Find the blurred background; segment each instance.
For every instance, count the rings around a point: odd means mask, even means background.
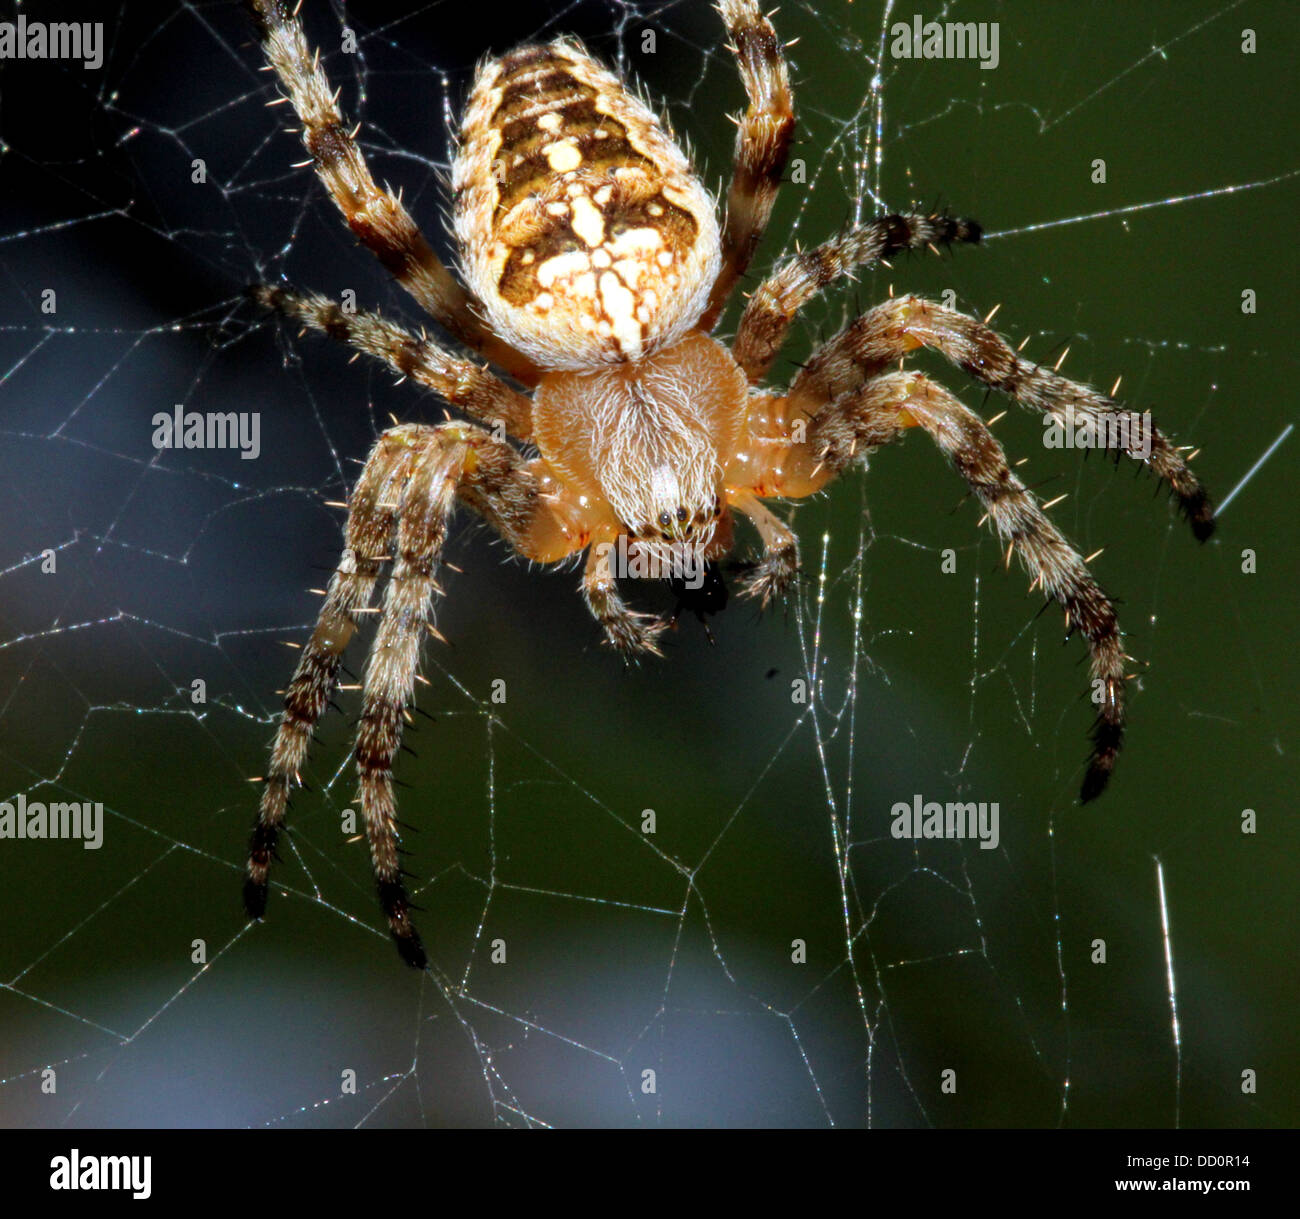
[[[1286,496],[1296,477],[1295,405],[1296,24],[1290,3],[958,3],[914,9],[925,19],[998,22],[1000,64],[894,59],[887,27],[914,11],[869,0],[787,3],[775,19],[791,48],[804,182],[787,185],[755,271],[876,211],[940,205],[984,223],[984,247],[901,259],[825,296],[796,328],[775,381],[855,311],[895,290],[954,295],[1036,358],[1107,389],[1123,375],[1122,396],[1199,453],[1194,467],[1226,509],[1217,538],[1200,547],[1146,474],[1043,447],[1040,420],[1012,407],[996,433],[1061,524],[1117,599],[1138,669],[1127,746],[1108,794],[1082,811],[1074,802],[1088,745],[1085,648],[1008,573],[956,476],[919,435],[793,513],[806,575],[789,607],[763,616],[737,600],[705,633],[684,620],[660,662],[626,669],[601,646],[570,572],[529,571],[465,515],[451,542],[438,623],[450,644],[430,648],[400,799],[433,973],[404,970],[382,929],[364,846],[340,830],[354,793],[348,754],[357,694],[323,721],[264,924],[248,926],[238,901],[244,852],[281,690],[340,546],[340,500],[388,419],[438,421],[438,401],[322,339],[299,337],[245,305],[245,284],[279,277],[419,323],[416,311],[352,239],[308,171],[237,3],[21,5],[27,19],[104,21],[105,63],[0,62],[0,799],[102,801],[105,844],[0,841],[0,1123],[11,1125],[1280,1126],[1300,1117],[1297,1050],[1295,524]],[[741,93],[717,16],[707,3],[335,4],[306,0],[305,18],[377,177],[393,184],[443,252],[448,134],[477,59],[521,41],[575,33],[662,101],[714,189],[724,180]],[[893,841],[888,810],[913,798],[998,802],[1000,849]],[[175,408],[260,413],[262,453],[154,450],[152,417]],[[920,361],[989,418],[1006,406],[924,356]],[[631,587],[638,602],[668,608],[660,589]]]

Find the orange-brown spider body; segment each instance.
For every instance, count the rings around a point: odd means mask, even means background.
[[[265,912],[270,861],[316,724],[337,682],[344,650],[387,570],[377,632],[367,665],[355,754],[360,798],[381,903],[403,960],[425,965],[401,869],[392,771],[438,589],[434,578],[452,509],[459,500],[483,517],[519,555],[548,564],[586,553],[582,592],[607,641],[626,655],[657,652],[667,622],[627,607],[617,580],[654,575],[695,591],[697,610],[722,604],[715,561],[732,545],[734,516],[748,518],[764,546],[743,590],[765,603],[785,590],[799,569],[796,535],[761,501],[807,497],[909,429],[924,429],[965,481],[993,528],[1088,643],[1097,719],[1082,798],[1103,790],[1121,748],[1126,658],[1112,602],[1021,480],[983,421],[936,382],[898,366],[913,349],[931,347],[987,386],[1051,417],[1102,423],[1133,414],[1109,397],[1023,359],[981,321],[909,295],[872,307],[815,350],[786,389],[760,388],[802,305],[851,270],[904,250],[980,240],[979,225],[944,215],[885,215],[786,260],[752,292],[729,346],[711,336],[767,225],[793,134],[794,112],[783,48],[755,0],[719,0],[749,104],[737,121],[736,151],[723,222],[680,145],[651,109],[572,39],[520,48],[480,66],[466,106],[452,174],[459,280],[428,245],[397,195],[375,184],[290,0],[252,0],[266,55],[296,113],[319,178],[356,236],[470,358],[373,313],[346,313],[326,297],[263,284],[253,290],[259,302],[368,354],[436,392],[467,420],[393,427],[378,439],[350,497],[346,547],[287,692],[250,848],[244,900],[254,917]],[[1212,505],[1182,456],[1150,423],[1126,453],[1168,481],[1200,539],[1213,530]]]

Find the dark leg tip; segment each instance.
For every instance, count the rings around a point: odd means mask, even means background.
[[[378,881],[377,888],[381,906],[388,921],[392,938],[400,956],[408,966],[422,970],[427,967],[427,957],[418,933],[409,920],[410,903],[401,879],[397,877]]]
[[[1110,778],[1111,769],[1093,762],[1089,766],[1083,782],[1080,794],[1080,804],[1086,804],[1100,796],[1107,786]]]
[[[1196,486],[1192,492],[1180,497],[1182,510],[1189,521],[1195,537],[1199,542],[1204,542],[1215,532],[1216,524],[1213,505],[1204,489]]]
[[[264,308],[273,309],[276,300],[277,290],[275,286],[264,282],[246,284],[244,294],[246,298]]]
[[[982,226],[976,221],[963,217],[955,217],[945,214],[934,217],[939,226],[938,240],[944,244],[950,244],[955,242],[975,244],[979,243],[983,234]]]
[[[264,918],[268,897],[268,885],[264,883],[259,883],[246,878],[243,888],[243,901],[246,912],[250,918],[258,920]]]
[[[404,963],[411,967],[422,971],[427,968],[427,956],[418,933],[412,929],[408,935],[400,936],[394,933],[393,938],[399,954]]]
[[[1100,720],[1096,725],[1092,734],[1093,750],[1080,792],[1080,803],[1085,804],[1097,798],[1106,788],[1122,745],[1123,735],[1122,725],[1112,720]]]

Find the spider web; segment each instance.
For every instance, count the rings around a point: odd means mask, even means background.
[[[917,437],[793,512],[806,575],[784,614],[734,605],[713,623],[717,646],[684,621],[663,662],[626,671],[601,647],[569,573],[531,572],[458,517],[438,622],[451,644],[430,648],[400,799],[432,973],[402,970],[380,925],[364,843],[343,832],[355,691],[322,723],[265,924],[247,925],[238,902],[244,847],[282,687],[339,547],[339,501],[388,418],[437,421],[439,403],[322,340],[296,338],[247,307],[243,285],[277,276],[418,322],[413,309],[350,239],[301,160],[238,5],[60,6],[59,20],[104,20],[105,64],[3,63],[0,433],[7,501],[0,552],[0,800],[102,802],[104,845],[7,840],[0,962],[0,1118],[6,1125],[1278,1125],[1297,1120],[1294,955],[1294,646],[1285,593],[1296,544],[1278,503],[1293,479],[1294,273],[1296,32],[1290,6],[1241,0],[1126,6],[822,1],[787,5],[775,20],[792,47],[804,181],[787,186],[757,269],[874,212],[940,203],[985,223],[986,248],[905,259],[825,295],[797,330],[776,379],[856,309],[897,291],[947,292],[1045,361],[1148,406],[1178,440],[1203,446],[1197,468],[1226,509],[1218,539],[1199,550],[1149,481],[1043,447],[1039,421],[1013,409],[995,430],[1061,525],[1117,597],[1138,668],[1128,747],[1107,796],[1083,811],[1075,803],[1089,724],[1081,649],[1025,590],[936,452]],[[438,241],[449,130],[474,60],[488,48],[572,31],[643,81],[689,138],[714,187],[723,179],[740,92],[716,16],[706,3],[598,2],[505,7],[478,21],[454,4],[308,4],[305,17],[373,165]],[[892,58],[889,27],[922,18],[1000,23],[1000,64]],[[998,846],[891,838],[890,807],[913,800],[997,802]],[[261,454],[152,448],[155,413],[257,411]],[[920,360],[988,418],[1002,410],[951,369]],[[357,54],[337,52],[342,24],[358,32]]]

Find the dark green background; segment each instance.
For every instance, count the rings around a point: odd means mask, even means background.
[[[1296,1123],[1295,478],[1300,439],[1292,436],[1231,504],[1215,541],[1199,548],[1146,476],[1043,448],[1039,421],[1013,411],[996,429],[1054,511],[1116,597],[1143,675],[1132,695],[1130,739],[1110,792],[1083,812],[1073,803],[1086,750],[1083,651],[1002,566],[959,482],[919,436],[794,514],[809,578],[788,614],[735,605],[714,623],[717,647],[684,622],[665,661],[626,671],[603,650],[569,574],[529,572],[468,526],[455,536],[439,624],[452,645],[431,650],[402,803],[437,981],[404,972],[379,927],[364,848],[340,837],[352,697],[324,725],[266,924],[244,928],[238,875],[277,698],[307,624],[338,545],[337,500],[386,417],[437,420],[438,404],[323,342],[283,336],[240,303],[243,283],[274,274],[416,319],[300,171],[237,7],[153,11],[136,3],[113,19],[113,58],[101,75],[49,64],[2,67],[0,478],[0,798],[103,800],[109,815],[105,845],[0,843],[0,1120],[7,1124],[1105,1125],[1272,1126]],[[888,208],[940,201],[986,225],[985,248],[900,260],[813,307],[775,375],[887,288],[956,295],[1043,361],[1071,345],[1065,372],[1123,392],[1201,454],[1195,468],[1221,498],[1295,417],[1296,19],[1290,3],[957,4],[948,17],[1001,22],[1001,63],[887,64],[881,189]],[[481,52],[571,29],[607,56],[621,48],[719,182],[740,92],[706,3],[624,9],[591,3],[540,26],[536,8],[467,18],[464,5],[349,6],[366,67],[330,60],[376,169],[438,235],[443,111]],[[864,155],[879,4],[787,5],[808,186],[786,188],[759,270],[791,243],[820,241],[853,216],[851,160]],[[999,802],[1003,849],[906,848],[886,838],[888,808],[913,796]],[[263,455],[152,453],[150,417],[180,401],[192,410],[261,410]],[[1153,856],[1166,874],[1182,1043],[1175,1058]],[[816,630],[821,693],[815,716],[790,703],[790,680],[806,675]],[[921,360],[987,416],[1004,409],[935,361]],[[337,40],[337,17],[308,0],[313,37]],[[61,546],[55,577],[22,559]],[[832,814],[850,842],[842,892]],[[55,320],[37,311],[43,286],[60,292]],[[201,972],[189,960],[196,936],[216,960]],[[351,1068],[362,1094],[339,1098],[340,1071]],[[57,1067],[57,1095],[40,1095],[39,1071]],[[208,186],[189,183],[193,156],[208,161]],[[1258,810],[1259,833],[1239,833],[1242,809]],[[193,677],[207,681],[207,706],[188,702]],[[657,810],[655,838],[639,834],[642,809]],[[808,964],[789,964],[792,939],[807,940]],[[942,548],[957,548],[957,574],[940,574]],[[506,679],[506,705],[486,703],[493,679]],[[507,965],[487,961],[495,937],[508,943]],[[957,1095],[939,1094],[943,1069],[957,1070]],[[1241,54],[1242,28],[1258,31],[1258,53]]]

